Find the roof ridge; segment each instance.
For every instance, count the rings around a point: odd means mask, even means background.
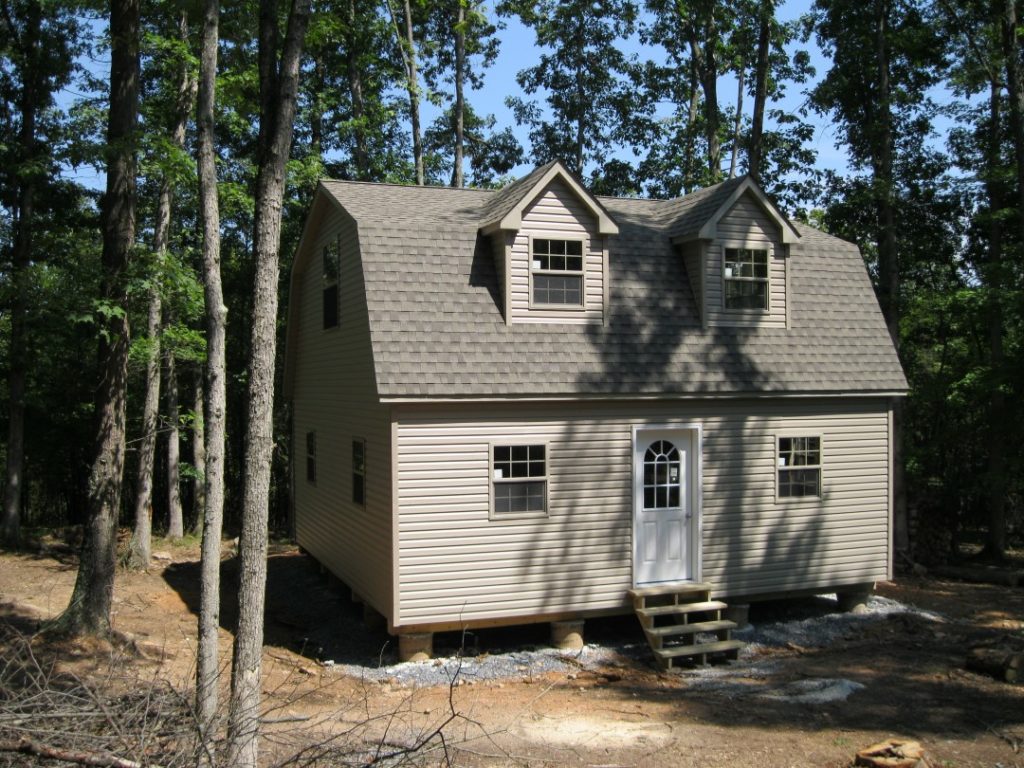
[[[438,190],[444,190],[456,192],[481,192],[491,194],[502,191],[505,187],[493,189],[469,186],[459,187],[453,187],[449,185],[441,185],[427,184],[421,185],[413,183],[408,184],[395,182],[369,181],[325,178],[321,178],[318,183],[357,185],[379,187],[383,186],[403,189]]]

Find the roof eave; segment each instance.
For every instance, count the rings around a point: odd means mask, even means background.
[[[670,401],[675,400],[800,399],[823,398],[883,398],[904,397],[908,395],[908,390],[904,388],[878,389],[765,390],[669,392],[529,394],[511,395],[504,393],[495,393],[463,395],[409,394],[382,394],[379,402],[390,404],[435,404],[477,402],[528,403],[539,402],[606,401]]]

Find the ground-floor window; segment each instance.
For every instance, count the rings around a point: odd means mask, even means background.
[[[365,440],[359,439],[353,439],[352,444],[352,502],[359,505],[365,505],[365,464],[366,444]]]
[[[516,515],[544,515],[547,510],[547,446],[542,444],[525,445],[493,445],[492,450],[492,514],[496,517]]]
[[[821,471],[822,467],[821,436],[786,436],[778,438],[777,449],[778,494],[779,498],[808,497],[821,497]]]
[[[315,431],[306,432],[306,477],[308,482],[312,483],[316,483],[316,435]]]

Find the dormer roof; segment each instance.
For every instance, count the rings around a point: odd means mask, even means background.
[[[484,207],[483,216],[480,221],[480,229],[485,235],[498,231],[516,231],[522,226],[522,213],[555,179],[561,180],[594,216],[597,222],[598,232],[603,235],[618,235],[618,226],[605,208],[560,161],[555,160],[537,168],[529,174],[495,193]]]
[[[749,193],[763,210],[778,226],[783,244],[790,244],[799,241],[800,235],[796,228],[778,209],[762,191],[749,175],[736,177],[676,199],[663,203],[662,220],[670,239],[677,243],[696,239],[713,240],[717,238],[717,225],[741,196]]]

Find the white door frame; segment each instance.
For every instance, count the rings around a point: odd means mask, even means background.
[[[690,443],[687,453],[688,460],[690,508],[692,512],[691,523],[689,530],[689,555],[692,565],[690,581],[702,582],[702,542],[703,538],[702,527],[702,454],[703,434],[702,425],[698,423],[660,424],[633,424],[630,456],[631,470],[631,480],[630,493],[633,523],[632,527],[631,556],[633,562],[632,573],[633,587],[640,586],[637,579],[636,549],[639,535],[636,503],[637,463],[636,459],[637,441],[641,432],[671,431],[688,432]]]

